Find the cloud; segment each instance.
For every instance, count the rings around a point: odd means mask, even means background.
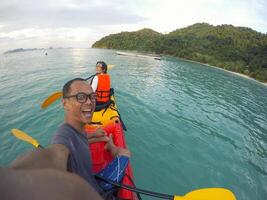
[[[114,3],[104,3],[104,1],[59,1],[62,3],[55,3],[51,1],[45,1],[40,3],[35,1],[26,1],[26,3],[23,1],[12,1],[9,3],[0,4],[0,24],[4,24],[6,29],[10,30],[14,30],[23,28],[36,27],[45,27],[49,28],[60,27],[85,27],[99,25],[105,25],[128,24],[135,23],[146,20],[144,17],[133,14],[130,9],[122,5],[122,1],[111,1]]]
[[[0,33],[1,50],[4,51],[11,49],[20,48],[31,48],[35,47],[40,48],[48,48],[49,46],[58,47],[74,47],[78,48],[81,47],[85,48],[89,48],[92,43],[95,42],[95,38],[98,33],[93,30],[89,28],[81,27],[79,28],[63,28],[49,29],[51,28],[37,29],[31,28],[18,30],[7,33]]]
[[[23,1],[17,0],[5,0],[0,2],[0,41],[1,39],[0,53],[12,48],[43,47],[61,45],[59,46],[90,47],[93,42],[107,34],[110,32],[104,31],[100,32],[97,27],[112,26],[122,26],[125,24],[135,24],[147,20],[146,18],[133,12],[133,10],[122,0],[114,0],[110,1],[98,0],[61,0],[57,1],[49,0],[43,1],[27,0]]]
[[[258,31],[265,32],[267,31],[267,15],[265,14],[267,9],[267,5],[266,1],[262,0],[234,0],[236,1],[228,0],[197,0],[199,1],[191,0],[163,0],[165,1],[157,0],[146,0],[147,4],[149,2],[151,6],[146,8],[146,12],[143,13],[143,16],[150,19],[142,23],[158,31],[163,32],[169,32],[174,30],[180,28],[199,22],[206,22],[215,25],[228,24],[232,24],[236,26],[245,26],[250,27]]]

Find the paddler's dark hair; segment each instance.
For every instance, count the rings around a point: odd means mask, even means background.
[[[69,94],[72,83],[76,81],[87,81],[85,79],[81,78],[75,78],[71,80],[66,83],[65,84],[63,87],[62,91],[63,95],[63,98],[67,97]]]
[[[96,64],[96,66],[100,64],[102,69],[104,73],[107,73],[107,64],[103,61],[98,61]]]

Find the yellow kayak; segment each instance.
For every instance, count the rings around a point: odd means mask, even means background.
[[[101,105],[97,105],[91,122],[91,125],[99,125],[102,127],[104,127],[110,124],[117,123],[121,123],[123,128],[125,131],[127,130],[122,120],[117,108],[115,101],[114,92],[113,87],[111,90],[111,94],[112,94],[109,102],[106,103]]]

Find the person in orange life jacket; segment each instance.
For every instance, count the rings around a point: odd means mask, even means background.
[[[110,99],[110,90],[111,84],[110,77],[107,73],[107,65],[106,63],[102,61],[98,61],[96,64],[96,74],[91,81],[91,83],[90,83],[93,89],[93,91],[97,93],[97,103],[98,105],[101,104],[108,102]]]

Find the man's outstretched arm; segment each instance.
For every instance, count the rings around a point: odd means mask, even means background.
[[[39,148],[18,157],[6,168],[0,168],[0,200],[19,199],[24,200],[33,199],[44,200],[48,199],[53,200],[62,200],[91,199],[100,200],[102,199],[92,187],[82,178],[72,173],[66,171],[67,169],[67,162],[69,154],[69,150],[63,145],[59,144],[55,144],[43,149]]]
[[[54,169],[67,171],[67,163],[69,154],[69,150],[63,145],[59,144],[53,144],[46,148],[42,149],[43,148],[38,148],[31,152],[26,153],[18,157],[13,161],[9,167],[9,168],[16,169]]]

